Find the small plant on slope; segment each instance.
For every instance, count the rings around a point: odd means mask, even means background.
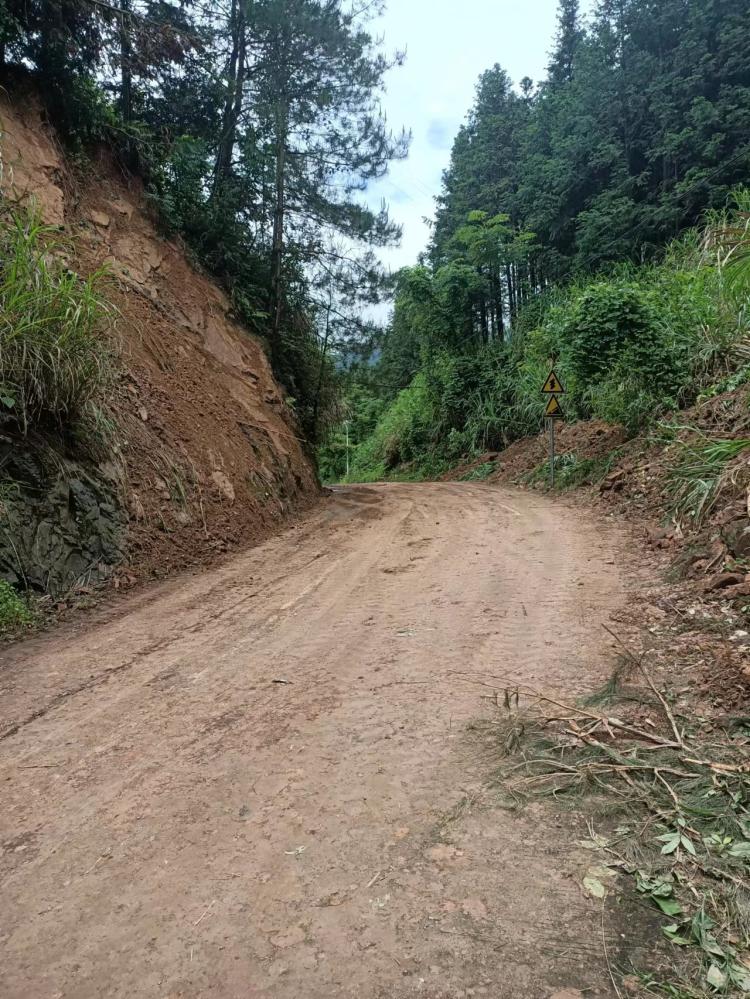
[[[715,506],[721,493],[732,480],[737,471],[733,464],[734,460],[750,448],[750,439],[744,438],[722,440],[709,438],[701,434],[697,439],[693,437],[678,442],[680,453],[679,459],[669,474],[668,491],[674,514],[678,519],[689,520],[697,524],[703,521]],[[694,428],[678,428],[691,430]]]
[[[24,600],[8,582],[0,579],[0,635],[16,631],[29,625],[32,619],[31,613],[28,606]]]
[[[15,210],[5,209],[0,216],[0,424],[10,425],[24,433],[46,427],[69,430],[107,383],[111,368],[110,356],[105,331],[109,310],[99,292],[101,271],[83,280],[66,268],[59,254],[61,248],[54,238],[54,230],[42,224],[37,210],[31,208]]]

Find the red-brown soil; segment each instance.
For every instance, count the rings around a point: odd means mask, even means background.
[[[122,459],[118,470],[130,518],[128,563],[115,577],[116,586],[212,559],[218,552],[265,538],[292,512],[302,509],[320,497],[315,471],[260,343],[233,319],[229,300],[215,284],[190,264],[180,243],[161,238],[148,214],[140,184],[121,175],[105,151],[82,171],[72,171],[31,93],[0,96],[2,193],[12,199],[36,198],[47,223],[61,227],[70,246],[70,264],[83,275],[105,265],[110,275],[105,290],[117,312],[114,337],[121,360],[120,377],[108,405],[118,424]]]
[[[486,714],[481,683],[527,684],[569,699],[602,685],[617,655],[601,625],[618,619],[641,586],[621,531],[541,496],[471,482],[339,489],[301,525],[209,571],[153,585],[126,596],[118,609],[6,650],[0,658],[0,894],[0,992],[5,999],[57,996],[75,999],[162,997],[241,999],[408,999],[614,997],[604,950],[622,967],[648,965],[657,930],[634,929],[628,899],[594,901],[581,887],[593,857],[577,842],[589,835],[582,813],[542,801],[516,813],[501,805],[487,779],[498,761],[467,732],[467,723]]]

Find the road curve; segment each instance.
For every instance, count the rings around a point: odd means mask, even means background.
[[[582,859],[558,826],[570,821],[537,804],[518,814],[499,809],[485,783],[486,761],[476,759],[466,724],[485,710],[471,676],[501,675],[572,696],[599,683],[609,669],[602,624],[626,599],[617,556],[621,539],[584,515],[545,498],[483,485],[446,483],[341,488],[299,526],[216,569],[142,590],[115,609],[6,650],[0,656],[0,995],[5,999],[123,999],[196,997],[297,999],[443,997],[547,997],[568,987],[609,995],[601,948],[600,909],[582,895],[577,878]]]

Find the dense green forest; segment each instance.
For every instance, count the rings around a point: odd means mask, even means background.
[[[32,76],[52,121],[69,146],[83,156],[102,142],[114,150],[122,169],[142,178],[161,227],[183,238],[198,262],[224,283],[245,325],[264,339],[308,441],[328,440],[319,451],[324,479],[345,475],[349,436],[353,477],[379,477],[407,465],[406,473],[427,475],[484,449],[497,449],[540,426],[538,379],[553,355],[567,381],[570,416],[603,416],[636,430],[654,414],[688,403],[724,376],[736,377],[747,318],[743,298],[727,285],[724,263],[740,263],[748,202],[742,186],[750,179],[750,10],[742,0],[600,0],[585,20],[576,0],[562,0],[546,79],[513,83],[497,64],[479,77],[475,102],[456,138],[436,206],[431,242],[417,264],[392,277],[379,265],[377,251],[400,237],[387,209],[369,210],[363,193],[408,151],[409,136],[391,132],[379,105],[386,75],[403,57],[386,52],[372,30],[383,3],[349,4],[341,0],[222,0],[214,5],[156,0],[0,0],[0,63],[5,81],[17,86]],[[395,294],[392,319],[384,330],[371,321],[372,307]]]
[[[158,221],[167,232],[183,236],[198,262],[221,280],[230,293],[239,317],[268,343],[276,372],[285,384],[307,437],[313,439],[337,405],[336,374],[328,352],[329,343],[362,332],[362,303],[375,304],[390,285],[372,251],[400,236],[386,209],[369,211],[360,193],[386,171],[390,160],[406,155],[409,136],[392,134],[380,109],[379,96],[387,70],[402,59],[398,53],[389,58],[367,28],[382,4],[351,5],[340,0],[219,0],[214,4],[157,0],[0,0],[0,64],[6,86],[19,87],[32,76],[54,126],[71,148],[83,156],[102,143],[115,151],[122,169],[143,178]]]
[[[370,479],[392,474],[429,475],[483,450],[496,449],[540,427],[543,404],[539,391],[551,357],[556,359],[567,388],[569,416],[622,422],[634,432],[656,416],[743,377],[748,294],[738,278],[746,255],[750,203],[742,187],[750,178],[750,8],[743,0],[599,0],[589,20],[582,19],[577,0],[560,0],[557,35],[545,80],[513,83],[499,65],[480,75],[474,105],[456,139],[436,207],[432,238],[418,264],[399,273],[392,323],[347,372],[347,427],[353,447],[351,478]],[[345,431],[339,426],[320,453],[324,478],[339,479],[346,471]]]

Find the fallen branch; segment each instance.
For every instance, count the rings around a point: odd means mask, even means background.
[[[681,762],[693,765],[706,767],[718,773],[725,774],[750,774],[750,763],[735,765],[726,764],[684,757]]]
[[[626,654],[639,670],[654,694],[658,698],[669,721],[678,744],[680,748],[685,748],[683,737],[672,712],[665,698],[657,688],[651,679],[642,661],[642,657],[636,657],[633,653],[617,634],[605,624],[601,625],[607,633],[622,647]]]
[[[682,749],[686,748],[682,741],[677,742],[664,739],[657,735],[626,724],[618,719],[593,713],[589,711],[566,704],[525,685],[520,685],[518,689],[540,700],[554,705],[571,714],[572,718],[586,718],[598,723],[612,726],[629,734],[653,743],[661,748]],[[464,676],[468,682],[499,692],[503,689],[478,679],[471,679],[472,674],[452,670],[449,675]],[[502,677],[490,675],[490,679],[506,682]]]

